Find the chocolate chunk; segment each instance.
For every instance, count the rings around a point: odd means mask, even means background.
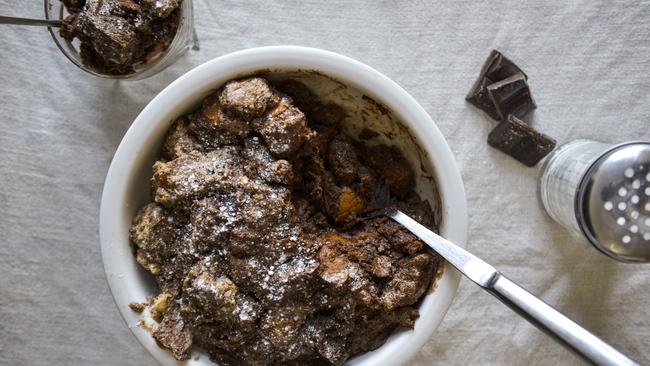
[[[524,71],[498,51],[494,50],[490,54],[492,60],[489,66],[485,71],[484,77],[495,82],[509,77],[518,73],[522,73],[524,77],[527,81],[528,78]]]
[[[510,114],[507,119],[498,124],[496,128],[489,133],[488,140],[488,144],[511,156],[529,167],[535,166],[538,162],[552,151],[556,145],[556,141],[552,138],[535,130],[514,116]]]
[[[360,166],[355,148],[350,140],[344,136],[337,136],[331,143],[328,150],[328,163],[338,182],[343,185],[351,185],[358,176],[358,173]]]
[[[162,18],[166,18],[175,10],[181,6],[181,0],[141,0],[140,5],[144,8],[150,11],[157,17]]]
[[[265,79],[259,78],[250,78],[231,81],[226,84],[221,92],[218,100],[222,107],[226,110],[244,118],[248,119],[261,116],[267,108],[272,105],[277,104],[278,100],[277,94],[273,92]]]
[[[291,79],[276,82],[272,83],[274,87],[281,92],[291,96],[294,102],[294,105],[307,114],[311,114],[320,104],[317,97],[312,90],[303,83],[297,80]]]
[[[367,166],[377,170],[390,189],[390,193],[399,197],[405,197],[415,184],[415,178],[407,160],[394,148],[381,145],[367,147],[364,149],[362,158]]]
[[[153,334],[154,338],[159,345],[172,351],[174,358],[178,360],[187,360],[191,357],[192,337],[191,329],[181,316],[177,310],[173,310],[166,314],[158,328]]]
[[[494,83],[502,80],[519,73],[527,80],[526,74],[517,66],[511,61],[496,50],[492,50],[489,56],[483,65],[479,76],[466,97],[466,100],[485,112],[491,117],[496,120],[503,120],[488,95],[487,86]]]
[[[471,95],[466,96],[466,100],[478,108],[482,110],[492,118],[496,120],[501,120],[500,116],[489,96],[487,92],[487,86],[492,84],[492,81],[484,77],[479,79],[470,92]]]
[[[520,119],[537,107],[533,99],[525,77],[521,72],[517,74],[500,81],[492,84],[487,87],[489,96],[502,120],[504,120],[511,114]]]
[[[262,135],[269,149],[274,156],[279,157],[287,157],[298,151],[304,142],[312,138],[314,133],[307,125],[307,121],[304,113],[294,106],[291,98],[287,96],[281,96],[278,104],[268,110],[260,117],[252,121],[253,128]]]
[[[70,13],[72,14],[80,12],[83,8],[85,4],[86,0],[61,0],[61,1],[65,6]]]
[[[107,64],[118,65],[126,64],[132,57],[136,46],[136,34],[133,25],[126,20],[117,16],[92,15],[80,14],[77,18],[76,26],[82,34],[78,34],[82,40],[88,43],[100,57],[105,60]]]

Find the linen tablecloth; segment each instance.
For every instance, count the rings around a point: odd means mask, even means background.
[[[235,1],[195,0],[196,26],[202,50],[189,53],[165,72],[142,82],[115,82],[85,75],[63,57],[44,28],[1,26],[0,44],[0,365],[155,365],[155,361],[146,353],[123,323],[109,293],[101,263],[98,233],[98,213],[102,186],[111,158],[126,130],[145,105],[166,85],[195,66],[229,52],[262,45],[294,44],[327,49],[353,57],[385,73],[412,94],[435,120],[455,155],[464,181],[469,207],[469,249],[533,292],[640,362],[650,364],[650,266],[617,263],[589,248],[582,239],[557,226],[546,216],[536,197],[536,169],[527,168],[487,145],[486,136],[495,123],[463,100],[489,51],[496,47],[526,70],[537,105],[533,125],[563,143],[580,137],[610,142],[650,138],[650,2],[593,0],[553,1],[314,1]],[[582,362],[467,280],[462,281],[457,297],[443,323],[410,365],[522,364],[531,365],[578,364]],[[0,15],[42,17],[44,4],[38,0],[5,0],[0,3]]]

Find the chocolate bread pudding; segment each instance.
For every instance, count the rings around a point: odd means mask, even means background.
[[[418,303],[432,287],[443,260],[401,226],[378,214],[383,208],[396,207],[437,232],[437,226],[430,205],[414,192],[414,174],[398,150],[384,145],[367,146],[345,134],[340,126],[347,113],[338,105],[321,102],[306,86],[293,80],[270,84],[265,78],[254,77],[230,81],[205,99],[198,110],[177,119],[167,133],[159,160],[154,164],[151,184],[154,201],[142,207],[133,220],[130,237],[138,263],[154,276],[159,294],[148,303],[152,317],[159,322],[152,334],[160,346],[169,349],[177,360],[189,359],[193,345],[204,349],[215,362],[226,365],[340,365],[353,356],[378,348],[399,327],[412,328],[418,316]],[[133,309],[141,312],[144,307],[134,304]]]
[[[127,75],[135,72],[136,66],[145,64],[166,50],[173,40],[179,25],[181,0],[61,0],[70,14],[64,21],[60,31],[61,36],[71,42],[77,37],[80,42],[79,53],[84,64],[97,72],[108,75]]]

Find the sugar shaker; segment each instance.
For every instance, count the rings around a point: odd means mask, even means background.
[[[650,142],[635,141],[618,144],[610,144],[588,140],[575,140],[560,147],[547,158],[540,170],[539,181],[539,194],[544,207],[552,219],[569,229],[583,235],[594,248],[615,259],[624,262],[650,262]]]

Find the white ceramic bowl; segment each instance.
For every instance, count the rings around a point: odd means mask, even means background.
[[[461,178],[453,156],[443,136],[425,110],[404,90],[381,73],[362,63],[341,55],[317,49],[291,46],[273,46],[240,51],[210,61],[194,69],[173,82],[148,104],[129,129],[116,152],[106,178],[100,209],[100,235],[102,256],[107,279],[115,301],[124,320],[140,342],[162,365],[178,365],[169,352],[158,347],[150,334],[138,325],[141,316],[128,308],[131,301],[142,301],[155,291],[151,277],[135,262],[128,238],[128,231],[134,213],[150,199],[149,181],[152,165],[158,155],[163,136],[175,118],[194,108],[205,96],[228,80],[262,70],[294,71],[299,70],[315,70],[343,84],[357,97],[368,96],[388,108],[392,119],[400,121],[404,127],[397,128],[389,121],[377,119],[375,127],[386,130],[391,142],[404,151],[412,164],[419,163],[421,169],[416,172],[419,193],[426,198],[434,197],[431,178],[435,179],[442,204],[436,208],[442,216],[441,234],[464,247],[467,233],[466,199]],[[447,264],[434,292],[427,295],[420,305],[420,318],[416,321],[415,329],[396,333],[380,348],[350,360],[349,365],[395,365],[403,363],[413,356],[430,337],[446,313],[455,295],[460,279],[460,274]],[[197,359],[193,358],[183,365],[211,365],[209,358],[202,356]],[[409,138],[399,137],[390,131],[403,134],[408,130]],[[331,97],[336,94],[329,91],[321,94]]]

